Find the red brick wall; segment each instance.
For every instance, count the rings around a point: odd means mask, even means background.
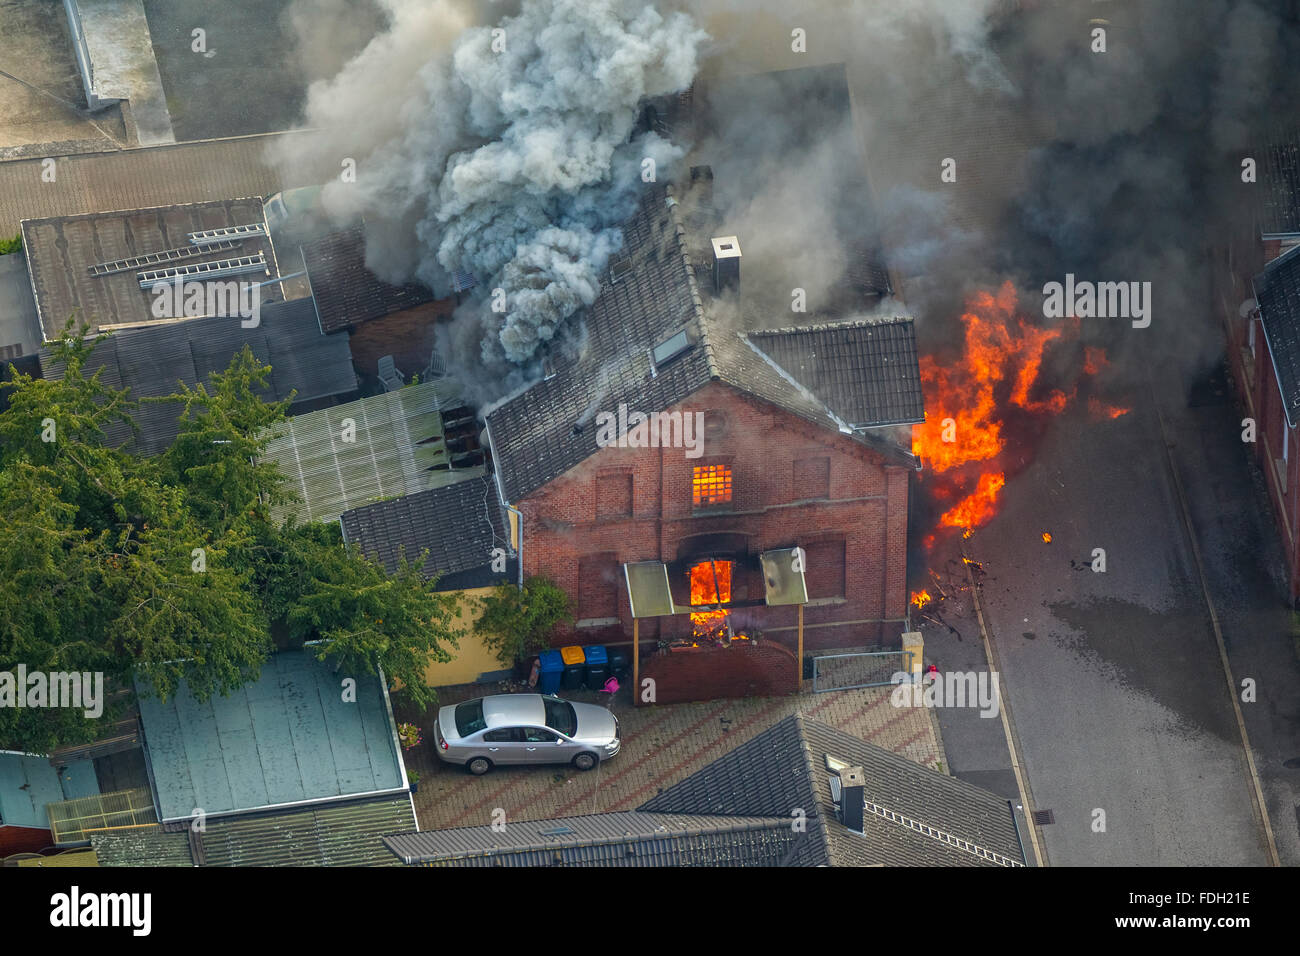
[[[654,679],[655,705],[715,699],[786,695],[797,692],[800,673],[793,652],[778,644],[763,642],[753,646],[701,647],[653,655],[644,659],[639,673],[644,688],[646,678]],[[642,704],[641,693],[633,693],[635,703]]]
[[[52,832],[46,829],[12,826],[0,826],[0,858],[15,854],[27,852],[35,853],[53,847]]]
[[[516,505],[524,515],[523,553],[526,573],[548,575],[575,598],[579,595],[579,561],[603,553],[611,564],[652,560],[676,562],[693,536],[724,533],[742,535],[748,554],[835,539],[844,541],[844,596],[805,608],[805,646],[809,649],[856,646],[895,639],[903,627],[880,620],[903,618],[906,610],[907,507],[910,469],[846,437],[814,425],[719,383],[713,383],[677,407],[682,413],[704,411],[705,433],[702,456],[690,460],[681,448],[605,448]],[[732,467],[733,499],[730,510],[700,513],[692,505],[693,467],[726,462]],[[756,627],[787,644],[794,643],[795,608],[764,606],[733,611],[733,628]],[[597,481],[604,475],[618,480],[632,473],[632,516],[598,516]],[[826,495],[827,481],[806,492],[796,487],[796,463],[828,458],[830,498],[801,498],[802,494]],[[641,620],[642,643],[689,634],[689,616]],[[613,640],[617,632],[569,628],[555,637],[554,645]],[[631,638],[632,622],[620,574],[616,582],[622,639]],[[762,599],[761,581],[750,581],[749,598]],[[802,474],[817,474],[823,466],[797,465]]]

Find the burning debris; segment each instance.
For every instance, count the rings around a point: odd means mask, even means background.
[[[939,526],[962,529],[964,539],[996,513],[999,495],[1007,482],[1002,456],[1007,447],[1008,421],[1023,422],[1060,415],[1077,396],[1080,377],[1097,375],[1108,363],[1103,349],[1085,347],[1082,370],[1067,389],[1044,385],[1041,372],[1048,349],[1075,340],[1079,327],[1077,319],[1048,328],[1030,324],[1019,310],[1015,285],[1006,281],[997,292],[979,291],[971,297],[961,318],[964,329],[963,349],[953,362],[945,363],[932,354],[921,358],[920,368],[927,409],[927,421],[913,428],[913,451],[940,480],[932,486],[932,498],[951,503],[939,518]],[[1091,398],[1088,407],[1104,411],[1104,417],[1114,418],[1128,411]]]

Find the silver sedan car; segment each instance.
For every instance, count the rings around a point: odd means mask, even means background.
[[[440,708],[434,729],[436,752],[443,761],[465,766],[473,775],[481,775],[499,765],[570,763],[583,772],[594,768],[599,762],[617,755],[621,747],[619,721],[603,707],[531,693],[487,696]]]

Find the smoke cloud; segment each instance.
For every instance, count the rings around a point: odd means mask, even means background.
[[[687,88],[697,71],[699,51],[707,38],[686,13],[663,13],[636,0],[524,0],[513,13],[439,0],[381,0],[388,25],[333,78],[310,87],[305,124],[337,132],[340,155],[357,159],[357,182],[332,182],[322,194],[326,210],[339,222],[363,216],[367,223],[367,263],[381,278],[396,282],[416,277],[442,295],[450,291],[455,274],[471,273],[477,282],[476,300],[462,308],[454,342],[480,338],[481,361],[490,368],[526,363],[544,343],[573,335],[571,316],[596,300],[603,270],[622,244],[620,224],[632,212],[647,160],[655,163],[655,177],[666,176],[683,151],[653,132],[632,138],[641,100]],[[503,290],[504,313],[490,308],[493,289]],[[288,151],[278,158],[291,164],[296,158]]]

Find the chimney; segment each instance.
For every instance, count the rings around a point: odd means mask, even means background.
[[[840,771],[840,813],[841,821],[846,828],[861,833],[864,825],[864,771],[862,767],[851,767]]]
[[[738,290],[740,278],[740,262],[742,254],[736,236],[712,238],[714,291],[720,295],[726,290]]]

